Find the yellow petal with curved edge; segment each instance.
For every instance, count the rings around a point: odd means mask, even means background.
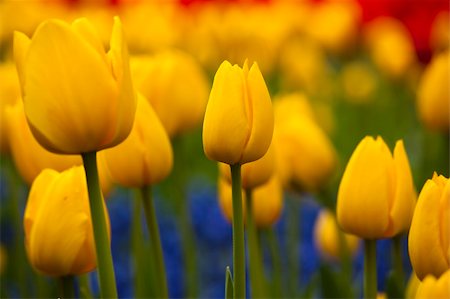
[[[241,162],[241,157],[246,143],[249,137],[251,126],[246,106],[247,96],[243,71],[236,65],[232,66],[228,61],[224,61],[219,68],[215,76],[205,114],[203,129],[203,145],[206,156],[210,159],[232,165]]]
[[[391,230],[386,232],[385,237],[391,237],[409,229],[414,211],[417,196],[415,190],[408,158],[402,141],[401,140],[396,143],[393,156],[395,168],[396,180],[395,196],[390,214]]]
[[[139,95],[135,121],[132,130],[126,140],[115,147],[103,151],[103,155],[106,161],[112,180],[123,186],[130,187],[142,187],[155,184],[161,181],[170,173],[173,163],[173,158],[172,149],[169,138],[156,114],[146,99],[140,93]]]
[[[266,84],[257,64],[258,63],[254,63],[248,72],[247,85],[249,108],[251,115],[251,130],[250,137],[246,145],[240,161],[241,163],[245,163],[257,160],[263,156],[267,151],[270,145],[272,139],[274,124],[274,119],[271,99]]]
[[[450,270],[448,270],[442,275],[437,279],[430,275],[425,278],[418,286],[415,298],[420,299],[428,298],[439,299],[446,299],[450,298]]]
[[[18,75],[22,91],[22,97],[24,94],[24,87],[26,84],[25,80],[26,64],[27,64],[26,59],[31,42],[31,40],[24,34],[15,30],[14,35],[14,40],[13,44],[14,50],[14,62],[15,60]]]
[[[390,172],[393,166],[391,154],[384,141],[378,137],[376,141],[371,137],[365,137],[359,144],[352,155],[348,163],[344,173],[339,187],[337,203],[337,215],[338,221],[343,230],[349,233],[354,234],[362,238],[371,239],[382,238],[389,225],[389,202],[392,195],[392,179]]]
[[[117,124],[110,122],[111,116],[117,109],[116,101],[118,93],[117,87],[110,70],[97,51],[68,25],[61,21],[51,20],[43,23],[38,27],[31,43],[26,61],[24,107],[32,132],[41,144],[50,151],[68,154],[76,154],[101,149],[108,146],[111,142],[110,138],[104,134]]]
[[[408,246],[411,263],[419,279],[424,279],[426,275],[430,274],[438,276],[445,272],[449,267],[448,254],[444,249],[441,242],[441,221],[440,212],[443,207],[440,203],[443,191],[443,187],[433,179],[426,182],[419,196],[413,216],[409,234]]]
[[[74,21],[71,25],[71,26],[74,30],[75,31],[83,37],[83,39],[91,45],[105,61],[105,63],[107,63],[104,46],[103,45],[101,40],[92,24],[85,18],[79,18]]]

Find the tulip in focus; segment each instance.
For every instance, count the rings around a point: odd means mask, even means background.
[[[128,54],[120,20],[115,18],[111,37],[110,50],[106,53],[101,41],[91,24],[85,18],[75,20],[71,25],[55,19],[44,21],[36,30],[31,40],[22,33],[16,32],[14,40],[14,55],[21,85],[25,112],[31,131],[40,144],[49,151],[64,154],[76,154],[92,152],[117,145],[127,137],[132,127],[136,105],[135,94],[132,85],[128,62]]]
[[[96,266],[96,258],[86,180],[83,166],[78,166],[60,173],[49,169],[44,170],[35,180],[30,191],[24,215],[25,243],[28,258],[34,269],[40,273],[51,276],[62,276],[82,274],[93,270]],[[106,222],[109,228],[109,221]]]
[[[420,81],[417,94],[417,106],[419,115],[424,124],[431,129],[446,132],[448,132],[450,127],[450,94],[449,90],[450,74],[450,51],[447,51],[435,56],[425,70]]]
[[[352,155],[346,167],[338,190],[337,207],[337,220],[344,231],[358,236],[365,239],[375,239],[391,237],[408,230],[410,226],[416,200],[416,196],[408,159],[402,141],[397,141],[393,155],[381,137],[374,138],[367,135],[358,145]]]
[[[192,57],[187,54],[180,51],[171,50],[159,53],[153,56],[139,56],[131,59],[131,64],[132,76],[137,89],[145,96],[154,109],[165,129],[170,137],[177,135],[199,126],[201,124],[205,111],[208,98],[209,87],[209,83],[207,78],[200,66]]]
[[[246,61],[242,69],[237,65],[231,65],[228,61],[224,61],[216,73],[206,110],[203,127],[203,145],[206,156],[210,159],[231,165],[248,163],[260,159],[267,151],[272,140],[273,128],[273,111],[270,97],[267,87],[256,62],[249,69]]]
[[[437,279],[431,275],[426,276],[422,282],[418,286],[415,298],[418,299],[428,298],[439,299],[446,299],[450,298],[450,270],[448,270]]]
[[[427,275],[431,275],[437,278],[450,269],[450,180],[441,175],[434,173],[433,178],[425,183],[420,193],[414,213],[409,234],[408,245],[409,253],[412,266],[419,279],[423,281]]]
[[[171,171],[173,162],[172,149],[169,138],[157,116],[145,97],[138,93],[138,100],[135,121],[131,133],[124,142],[112,148],[106,150],[101,153],[105,159],[113,181],[125,187],[142,187],[156,184],[166,177]]]
[[[283,194],[281,185],[279,179],[274,175],[267,183],[252,190],[252,204],[254,220],[256,227],[262,228],[269,227],[275,223],[280,218],[283,207]],[[232,201],[232,192],[231,185],[221,177],[218,184],[218,190],[219,204],[223,213],[228,220],[231,221],[233,216]],[[243,215],[246,215],[245,209],[246,209],[245,203],[246,201],[244,192],[242,193],[243,203]]]
[[[337,224],[336,219],[330,211],[326,210],[322,210],[319,215],[316,221],[314,229],[314,237],[315,243],[317,247],[322,254],[324,256],[335,260],[339,260],[341,255],[340,252],[339,228]],[[344,237],[343,239],[346,243],[350,255],[354,256],[359,246],[359,239],[353,235],[347,234],[342,233]]]

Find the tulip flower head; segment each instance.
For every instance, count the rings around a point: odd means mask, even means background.
[[[273,131],[273,114],[270,96],[266,85],[256,62],[249,69],[246,61],[242,69],[237,65],[231,65],[228,61],[224,61],[219,68],[215,76],[206,110],[203,127],[203,145],[206,156],[210,159],[231,165],[248,163],[260,159],[267,151],[271,142]]]
[[[428,275],[432,275],[438,277],[450,269],[450,180],[441,175],[434,173],[433,178],[425,183],[420,193],[414,213],[409,234],[408,246],[411,263],[418,278],[422,280]]]
[[[48,276],[61,276],[82,274],[93,270],[96,266],[96,258],[86,180],[83,166],[78,166],[60,173],[49,169],[44,170],[35,180],[30,191],[24,215],[25,243],[28,259],[35,270]],[[109,221],[107,217],[107,224],[109,227]]]
[[[409,229],[416,199],[409,162],[402,141],[397,141],[393,155],[381,137],[374,138],[367,135],[358,145],[352,155],[346,167],[339,187],[337,203],[337,218],[342,230],[366,239],[374,239],[391,237]]]
[[[132,85],[128,61],[128,54],[120,20],[116,17],[114,21],[109,52],[106,53],[100,39],[89,22],[84,18],[75,20],[71,25],[59,20],[47,20],[40,24],[31,39],[22,33],[15,31],[14,44],[14,55],[21,85],[25,112],[31,131],[40,144],[49,151],[64,154],[78,154],[96,151],[113,146],[121,142],[128,136],[133,123],[136,106],[135,92]]]
[[[426,276],[422,282],[419,285],[417,289],[415,298],[419,299],[423,298],[446,299],[450,298],[450,270],[448,270],[437,279],[431,275]]]

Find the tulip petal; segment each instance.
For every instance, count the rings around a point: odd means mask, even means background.
[[[105,64],[106,62],[106,56],[104,55],[105,51],[105,50],[100,38],[97,33],[95,29],[89,21],[85,18],[79,18],[74,21],[71,25],[74,30],[81,35],[82,35],[85,40],[86,41],[97,51],[102,58],[105,58]]]
[[[355,150],[348,163],[344,173],[339,187],[337,205],[337,215],[340,226],[345,231],[367,239],[382,238],[389,225],[389,201],[392,197],[393,189],[391,185],[392,179],[389,174],[393,166],[391,154],[387,146],[380,137],[376,141],[371,137],[365,137],[359,144]]]
[[[33,133],[42,145],[52,151],[66,153],[81,153],[104,148],[110,140],[105,140],[105,134],[111,126],[109,115],[114,108],[112,104],[117,97],[117,87],[111,75],[110,70],[99,53],[75,31],[63,21],[51,20],[45,22],[38,27],[32,41],[26,62],[24,107]]]
[[[274,119],[271,99],[266,84],[257,64],[258,63],[254,63],[248,73],[247,81],[248,85],[248,97],[251,127],[250,139],[246,143],[244,151],[241,158],[241,163],[245,163],[257,160],[263,156],[267,151],[272,139],[274,124]]]
[[[31,42],[31,40],[24,34],[15,30],[14,35],[14,58],[16,65],[18,75],[22,92],[22,96],[24,95],[25,77],[25,73],[26,59]]]
[[[203,131],[203,145],[206,156],[210,159],[233,165],[239,162],[245,145],[249,138],[250,130],[250,121],[246,105],[247,100],[247,96],[243,71],[236,65],[232,66],[228,61],[224,61],[219,68],[215,76],[214,81],[207,106],[204,120]]]
[[[442,206],[440,205],[442,188],[433,180],[427,180],[419,196],[414,213],[410,229],[408,244],[410,259],[413,267],[419,279],[424,279],[426,275],[430,274],[438,276],[445,272],[449,268],[448,257],[448,253],[444,251],[441,242],[441,220],[443,219],[440,214]]]

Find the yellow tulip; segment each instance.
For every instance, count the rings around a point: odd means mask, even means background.
[[[446,299],[450,298],[450,270],[448,270],[437,279],[431,275],[426,276],[424,280],[418,286],[415,298],[420,299],[430,298],[437,299]]]
[[[428,275],[432,275],[438,277],[450,268],[450,180],[441,175],[434,173],[433,178],[426,182],[420,193],[415,211],[412,220],[409,236],[409,253],[412,266],[419,279],[423,280]]]
[[[368,66],[361,62],[353,62],[345,65],[342,71],[341,78],[343,90],[345,95],[345,99],[352,103],[357,104],[364,104],[374,100],[373,96],[375,91],[377,82],[375,77],[372,71],[368,67]],[[355,82],[359,82],[356,85]]]
[[[317,247],[324,257],[333,259],[338,260],[340,257],[340,251],[339,228],[337,224],[335,216],[328,210],[322,210],[319,215],[316,221],[314,228],[314,237],[315,243]],[[359,239],[355,236],[348,234],[343,233],[345,242],[351,256],[356,253],[359,246]]]
[[[75,21],[70,25],[60,20],[49,20],[41,23],[31,39],[19,32],[15,32],[14,47],[14,54],[22,90],[25,112],[32,132],[40,144],[52,152],[66,154],[78,154],[96,151],[116,145],[127,137],[132,127],[136,105],[135,94],[132,85],[128,62],[128,54],[120,20],[115,18],[111,37],[110,50],[106,53],[100,39],[88,21],[82,18]]]
[[[312,111],[306,99],[301,94],[285,96],[274,101],[275,119],[275,126],[274,137],[277,171],[284,186],[295,185],[310,191],[315,190],[321,186],[331,175],[335,169],[336,163],[336,156],[334,148],[331,142],[322,129],[318,126],[313,118]]]
[[[450,29],[448,25],[450,21],[450,12],[445,10],[438,13],[434,19],[433,22],[430,35],[430,44],[432,49],[437,52],[447,49],[450,45]]]
[[[391,237],[409,229],[416,201],[416,196],[408,159],[402,141],[397,141],[393,155],[381,137],[374,138],[367,136],[358,144],[347,165],[338,190],[337,209],[337,220],[344,231],[358,236],[365,239],[374,239]]]
[[[255,62],[249,70],[247,63],[241,68],[237,65],[231,65],[228,61],[224,61],[219,68],[215,76],[206,110],[203,127],[203,145],[206,156],[210,159],[232,165],[237,164],[242,164],[254,161],[264,156],[271,142],[273,131],[273,114],[270,96],[261,73]]]
[[[41,273],[51,276],[77,275],[91,271],[96,267],[96,257],[85,174],[82,166],[78,166],[60,173],[49,169],[44,170],[35,180],[30,191],[24,215],[25,243],[28,258],[34,269]],[[109,219],[107,223],[109,229]]]
[[[209,83],[205,74],[196,61],[189,55],[180,51],[173,50],[164,52],[151,56],[142,56],[131,59],[131,66],[132,76],[136,87],[149,101],[170,137],[184,132],[200,125],[202,121],[206,107],[208,97]]]
[[[407,285],[405,291],[405,298],[407,299],[411,299],[416,297],[417,289],[420,284],[420,281],[414,271],[413,270],[407,283]]]
[[[138,101],[135,121],[131,132],[125,141],[114,147],[101,152],[106,161],[112,180],[120,185],[128,187],[143,187],[148,185],[152,185],[164,179],[170,173],[173,163],[172,149],[169,138],[157,116],[145,97],[138,93]]]
[[[369,51],[373,61],[380,69],[382,71],[392,78],[399,78],[407,74],[410,69],[417,61],[417,60],[412,39],[406,27],[399,21],[395,19],[387,17],[382,17],[375,20],[368,24],[364,34]]]
[[[6,107],[12,105],[19,100],[20,94],[20,86],[17,74],[15,67],[13,63],[2,63],[0,66],[0,127],[0,152],[5,153],[9,151],[9,136],[6,124],[6,118],[5,113]]]
[[[252,195],[253,215],[256,227],[268,227],[274,224],[280,217],[283,207],[283,196],[282,187],[278,178],[274,175],[267,183],[252,190]],[[223,213],[228,220],[231,221],[233,216],[232,201],[232,192],[231,185],[224,179],[220,177],[218,185],[218,194],[219,204]],[[246,198],[243,191],[242,197],[243,201],[243,216],[245,221]]]
[[[23,107],[22,101],[18,100],[15,105],[7,108],[5,114],[8,126],[8,134],[10,137],[10,146],[15,165],[23,179],[30,185],[37,176],[43,169],[48,168],[58,171],[62,171],[72,167],[83,164],[80,155],[60,155],[48,151],[38,143],[32,134],[27,122]]]
[[[271,177],[274,171],[275,165],[275,156],[272,144],[266,153],[263,157],[258,160],[243,165],[241,169],[241,175],[242,187],[244,190],[249,189],[253,189],[257,187],[266,183]],[[232,183],[231,173],[230,166],[224,163],[219,163],[219,171],[221,176],[230,184]]]
[[[417,105],[420,118],[430,129],[439,130],[446,132],[450,129],[450,97],[449,93],[450,71],[450,51],[447,51],[435,56],[424,72],[420,81],[418,89],[418,96]]]

